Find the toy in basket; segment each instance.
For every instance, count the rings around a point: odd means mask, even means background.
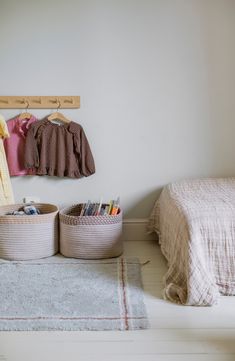
[[[25,204],[18,204],[2,206],[0,208],[0,258],[11,260],[24,260],[37,259],[52,256],[58,252],[58,207],[54,205],[38,203],[33,206],[25,206]]]

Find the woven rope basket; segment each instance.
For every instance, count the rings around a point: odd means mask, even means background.
[[[11,260],[24,260],[37,259],[51,256],[58,252],[58,210],[57,206],[49,204],[34,204],[42,213],[38,215],[6,215],[7,212],[11,212],[17,210],[26,204],[13,204],[15,205],[0,206],[0,258]]]
[[[82,205],[81,204],[75,205],[65,208],[59,212],[60,226],[60,253],[67,257],[86,259],[98,259],[116,257],[120,255],[123,251],[123,246],[121,238],[122,230],[122,214],[121,210],[116,216],[104,215],[106,216],[79,216],[80,210]]]

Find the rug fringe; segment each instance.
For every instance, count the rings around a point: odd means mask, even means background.
[[[144,266],[148,264],[149,262],[150,264],[150,260],[148,260],[143,263],[141,263],[141,266]]]

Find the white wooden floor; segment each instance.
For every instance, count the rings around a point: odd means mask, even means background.
[[[161,280],[166,268],[166,264],[157,244],[150,241],[131,241],[125,243],[125,256],[138,256],[143,262],[148,260],[152,261],[143,267],[143,276],[146,304],[152,329],[139,331],[101,332],[5,332],[0,333],[0,361],[86,361],[133,361],[228,361],[235,361],[235,297],[221,297],[220,305],[209,308],[188,307],[173,304],[163,300],[161,296]]]

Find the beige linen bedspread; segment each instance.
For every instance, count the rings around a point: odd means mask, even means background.
[[[167,259],[169,268],[164,278],[164,297],[169,300],[186,305],[205,306],[213,305],[217,303],[220,295],[235,295],[235,178],[204,178],[177,182],[167,185],[163,190],[152,211],[149,222],[149,230],[157,232],[162,252]]]

